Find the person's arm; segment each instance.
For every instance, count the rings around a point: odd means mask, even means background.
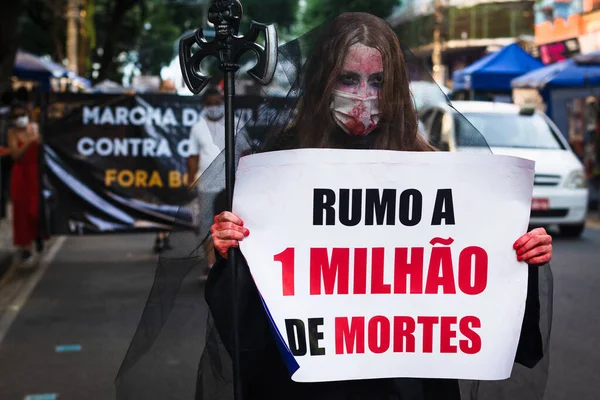
[[[537,266],[528,266],[528,285],[524,316],[516,354],[515,358],[515,362],[531,369],[535,367],[544,356],[544,344],[540,322],[542,308],[541,304],[539,282],[539,270]]]
[[[27,149],[34,141],[28,139],[24,141],[23,147],[19,147],[17,139],[15,134],[12,129],[8,131],[8,140],[9,150],[12,158],[16,161],[20,159],[23,155]]]
[[[32,141],[34,141],[40,143],[42,142],[41,137],[39,131],[39,127],[38,123],[31,123],[31,125],[30,125],[33,132],[33,137]]]

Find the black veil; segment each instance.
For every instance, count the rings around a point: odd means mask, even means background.
[[[211,272],[203,291],[198,282],[198,277],[208,266],[210,247],[210,229],[214,216],[225,209],[225,157],[222,151],[202,174],[191,191],[192,202],[181,208],[176,220],[194,220],[195,230],[173,228],[169,238],[173,248],[164,252],[159,258],[154,283],[137,329],[116,378],[117,399],[197,399],[210,400],[233,399],[233,384],[231,324],[231,271],[218,262]],[[449,386],[459,385],[461,400],[543,399],[549,368],[549,341],[552,316],[552,277],[549,265],[539,267],[530,266],[526,310],[516,358],[511,378],[503,381],[431,381],[428,386],[421,385],[423,380],[411,379],[387,380],[388,390],[386,395],[378,396],[376,390],[381,381],[370,381],[371,386],[350,388],[352,395],[327,394],[332,385],[321,385],[324,399],[402,399],[419,400],[459,398],[434,393],[446,393]],[[249,122],[239,119],[236,125],[236,157],[263,151],[277,150],[294,119],[298,103],[303,94],[303,74],[309,57],[329,24],[324,25],[279,47],[276,77],[269,85],[260,87],[260,103],[257,112]],[[272,346],[273,333],[262,303],[246,265],[240,262],[240,325],[245,329],[241,332],[242,374],[252,377],[260,385],[267,385],[278,378],[272,370],[267,374],[252,366],[267,362],[281,363],[281,360],[265,360],[260,350]],[[414,97],[420,103],[442,103],[447,107],[454,107],[434,81],[422,62],[406,48],[401,48],[409,73]],[[457,113],[462,125],[461,142],[470,151],[491,153],[483,135],[461,115]],[[241,68],[237,77],[238,90],[247,83],[246,68]],[[282,398],[311,398],[309,393],[303,396],[301,387],[295,386],[294,393]],[[437,145],[440,140],[420,131],[421,135]]]

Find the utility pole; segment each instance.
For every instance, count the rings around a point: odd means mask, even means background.
[[[78,39],[79,33],[78,25],[80,10],[80,0],[68,0],[67,11],[66,15],[67,19],[67,57],[68,63],[67,68],[77,74],[78,74]]]
[[[434,0],[434,20],[433,43],[432,61],[433,67],[433,77],[436,82],[441,85],[445,84],[445,69],[442,63],[442,47],[441,34],[442,24],[444,20],[444,0]]]

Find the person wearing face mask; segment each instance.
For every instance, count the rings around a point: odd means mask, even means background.
[[[223,94],[216,88],[208,87],[203,96],[203,111],[199,120],[190,130],[189,145],[189,156],[187,161],[188,173],[191,185],[204,172],[216,157],[225,147],[224,128],[224,109]]]
[[[265,130],[267,140],[260,145],[263,152],[309,148],[380,150],[408,152],[435,150],[420,131],[409,84],[409,64],[419,74],[426,75],[401,47],[399,39],[386,21],[367,13],[344,13],[314,32],[280,47],[278,58],[289,84],[285,107],[279,106],[279,113],[269,113],[280,99],[267,99],[258,103],[268,123]],[[290,361],[285,349],[287,345],[273,328],[271,317],[254,282],[243,255],[237,258],[238,287],[236,291],[238,312],[241,388],[244,400],[481,400],[515,400],[543,397],[523,378],[522,370],[540,365],[532,374],[544,384],[543,350],[537,351],[542,342],[540,310],[535,303],[541,298],[536,279],[539,267],[552,258],[551,237],[542,229],[536,229],[514,240],[515,257],[528,269],[531,278],[521,338],[524,344],[514,360],[523,368],[515,368],[515,379],[491,394],[480,390],[485,384],[476,381],[462,395],[456,379],[370,379],[312,383],[294,382],[286,363]],[[209,323],[201,325],[207,329],[196,381],[195,400],[232,399],[234,391],[232,365],[234,343],[232,321],[233,311],[232,294],[233,268],[229,268],[226,261],[228,251],[252,234],[252,221],[243,221],[235,214],[224,210],[226,206],[221,200],[213,214],[202,213],[202,226],[209,229],[217,257],[206,282],[205,299],[210,311]],[[194,247],[202,241],[181,236],[184,244],[171,260],[162,260],[146,309],[119,376],[123,385],[124,400],[131,392],[126,384],[139,382],[148,394],[172,385],[163,381],[157,382],[148,391],[148,379],[144,373],[149,364],[136,362],[157,339],[161,345],[147,359],[155,358],[166,366],[172,359],[184,359],[189,350],[183,355],[179,331],[172,337],[174,346],[166,351],[163,345],[169,342],[168,329],[164,329],[165,309],[177,308],[173,315],[185,322],[194,320],[194,300],[181,298],[181,308],[173,305],[178,303],[173,296],[186,283],[180,272],[185,266],[191,271],[205,260]],[[213,208],[211,194],[224,188],[224,160],[216,159],[214,167],[207,169],[197,185],[204,208]],[[249,128],[238,132],[236,138],[236,155],[252,152]],[[511,383],[523,393],[525,397],[511,396]],[[198,173],[198,158],[193,156],[190,171]],[[204,133],[200,137],[209,138],[207,123],[200,122]],[[188,365],[198,365],[197,360],[185,359]],[[356,235],[368,235],[357,227]],[[190,331],[188,335],[198,335],[198,331]],[[219,151],[224,147],[216,142]],[[290,231],[299,227],[287,226]]]
[[[189,156],[187,162],[189,182],[192,187],[196,180],[210,165],[213,161],[225,147],[224,116],[224,105],[223,96],[220,90],[209,86],[206,90],[203,96],[203,112],[198,122],[191,128],[189,142]],[[206,280],[210,269],[215,261],[214,250],[211,241],[206,241],[204,248],[208,258],[208,270],[204,271],[199,277],[200,281]]]
[[[269,150],[308,148],[374,149],[408,151],[435,151],[418,131],[418,123],[409,88],[409,78],[397,37],[385,22],[370,14],[342,14],[330,26],[321,45],[308,61],[303,83],[303,96],[299,101],[297,117],[284,134],[274,138]],[[242,353],[249,365],[244,369],[245,399],[368,399],[415,398],[431,400],[460,400],[457,381],[432,379],[408,381],[402,390],[396,380],[353,381],[312,384],[301,384],[291,381],[273,341],[257,347],[256,351]],[[226,268],[227,251],[232,247],[238,247],[241,240],[250,235],[250,231],[239,217],[226,211],[215,216],[211,229],[214,246],[220,256],[215,269],[215,280],[226,273],[216,271]],[[519,238],[515,238],[515,253],[519,260],[531,265],[545,264],[552,258],[551,238],[544,229],[536,229]],[[207,292],[207,300],[212,310],[219,310],[215,302],[224,300],[218,293],[220,284],[208,279],[214,293]],[[222,285],[228,285],[227,279],[221,278]],[[420,392],[420,397],[410,397]],[[332,57],[342,53],[344,57]]]
[[[8,146],[14,163],[11,172],[11,198],[13,210],[13,237],[14,245],[20,249],[21,262],[27,265],[33,262],[31,247],[32,243],[40,240],[39,223],[39,166],[38,157],[40,145],[39,129],[36,123],[31,122],[26,107],[21,105],[15,105],[12,109],[12,117],[13,125],[8,132]],[[38,243],[38,250],[41,248]]]

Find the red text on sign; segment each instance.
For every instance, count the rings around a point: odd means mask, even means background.
[[[310,248],[310,295],[383,294],[455,294],[459,291],[468,295],[479,295],[487,288],[488,264],[488,256],[483,248],[471,246],[461,250],[457,261],[450,247],[432,247],[429,260],[425,260],[423,247],[403,248],[395,248],[393,266],[385,266],[385,248],[332,248]],[[386,268],[393,268],[393,279],[386,283],[385,276]],[[368,256],[369,252],[371,256],[371,274],[367,274]],[[353,254],[353,266],[351,271],[350,258],[351,250]],[[351,276],[353,285],[350,287]],[[428,265],[427,272],[424,266]]]
[[[458,353],[475,354],[481,350],[482,341],[476,330],[482,326],[479,318],[472,316],[467,316],[460,318],[453,316],[395,316],[391,318],[383,316],[375,316],[367,320],[363,315],[353,317],[341,317],[335,318],[335,354],[361,354],[368,353],[379,354],[391,351],[395,353],[441,353],[454,354]],[[439,341],[435,341],[433,337],[439,337]]]

